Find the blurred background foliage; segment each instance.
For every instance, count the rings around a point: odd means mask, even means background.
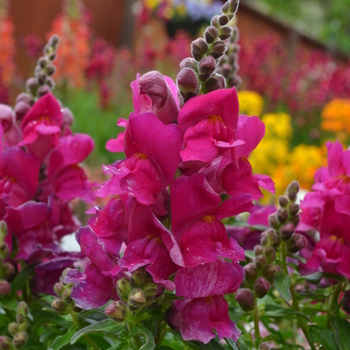
[[[257,7],[266,13],[280,20],[285,23],[293,26],[312,37],[320,40],[333,49],[339,49],[350,54],[350,0],[252,0],[246,2]]]

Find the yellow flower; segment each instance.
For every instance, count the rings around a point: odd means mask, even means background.
[[[327,131],[331,131],[336,132],[345,131],[350,134],[350,99],[334,99],[326,104],[321,114],[322,121],[321,124],[321,129]]]
[[[264,122],[266,130],[265,133],[265,138],[278,138],[286,140],[289,142],[292,137],[293,131],[291,124],[291,118],[288,114],[281,112],[277,113],[270,113],[262,115],[262,121]]]
[[[146,9],[147,8],[152,10],[158,7],[162,1],[163,0],[144,0],[145,2]]]
[[[262,97],[257,93],[253,91],[244,90],[238,92],[239,106],[239,110],[241,114],[244,114],[250,116],[260,116],[264,105],[264,101]]]

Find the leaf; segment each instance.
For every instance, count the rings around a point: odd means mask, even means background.
[[[350,350],[350,323],[346,321],[343,319],[337,318],[333,318],[332,316],[331,320],[331,324],[334,330],[335,335],[335,339],[341,350]]]
[[[239,350],[239,349],[235,342],[231,339],[225,338],[226,343],[230,346],[231,349],[235,350]]]
[[[22,289],[24,286],[28,278],[33,272],[35,268],[36,264],[32,264],[34,265],[30,265],[25,268],[17,275],[16,276],[11,283],[11,291],[14,292]]]
[[[46,341],[53,333],[58,332],[58,329],[53,327],[48,327],[50,328],[46,328],[40,336],[39,341],[42,343]]]
[[[35,324],[37,323],[39,324],[45,322],[53,323],[58,325],[64,328],[68,329],[72,326],[71,322],[69,322],[62,316],[55,314],[54,318],[51,312],[49,312],[38,310],[33,310],[32,312]]]
[[[132,326],[132,329],[133,333],[138,334],[142,334],[146,341],[140,348],[140,350],[152,350],[155,348],[155,344],[154,337],[150,330],[146,327],[140,324],[136,324]]]
[[[43,300],[50,304],[51,306],[52,302],[57,298],[51,295],[45,295],[40,299]]]
[[[155,350],[174,350],[168,346],[160,345],[162,346],[157,346],[156,345]]]
[[[119,333],[124,327],[126,325],[123,323],[118,323],[108,318],[85,327],[81,329],[73,335],[71,339],[71,343],[72,345],[79,339],[85,335],[96,332],[102,332],[106,334],[111,334],[111,335]]]
[[[12,311],[16,311],[18,303],[14,297],[13,295],[7,295],[5,296],[1,296],[0,299],[0,306],[5,309],[11,310]]]
[[[319,284],[322,278],[327,278],[341,281],[347,283],[347,279],[344,277],[340,275],[329,273],[322,272],[319,272],[308,275],[299,277],[297,281],[304,280],[305,280],[312,284]]]
[[[255,258],[255,254],[253,250],[245,250],[245,257],[250,259],[254,259]]]
[[[338,345],[337,345],[333,334],[331,330],[321,328],[317,326],[312,325],[309,327],[308,334],[308,338],[310,342],[315,343],[319,345],[322,345],[325,349],[330,350],[337,350],[339,349]]]
[[[289,254],[291,255],[287,255],[290,257],[294,259],[296,259],[303,263],[304,264],[308,261],[303,257],[299,255]]]
[[[65,345],[69,344],[73,335],[76,331],[76,329],[75,328],[71,328],[64,334],[55,338],[55,339],[51,345],[48,349],[49,350],[58,350],[65,346]]]
[[[261,315],[275,318],[279,318],[289,316],[301,316],[307,319],[309,317],[305,314],[290,307],[284,307],[277,305],[272,304],[268,304],[267,306],[266,304],[265,312]]]
[[[282,273],[280,273],[276,275],[274,281],[274,285],[277,290],[280,294],[281,296],[286,302],[288,304],[292,297],[291,294],[290,290],[291,280],[289,276],[286,276]]]

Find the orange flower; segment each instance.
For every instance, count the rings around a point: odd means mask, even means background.
[[[5,12],[0,15],[0,79],[5,85],[9,85],[13,81],[13,77],[15,69],[14,59],[15,51],[14,28],[12,21]]]
[[[322,119],[321,125],[321,129],[327,131],[340,132],[345,131],[348,135],[350,132],[350,99],[334,99],[325,105],[321,115]]]

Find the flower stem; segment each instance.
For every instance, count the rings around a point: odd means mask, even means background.
[[[79,320],[71,306],[70,304],[68,308],[68,309],[73,321],[74,325],[79,329],[83,328],[81,325]],[[91,338],[89,335],[85,335],[84,337],[91,347],[92,349],[97,350],[101,350],[99,346],[95,344],[95,343]]]
[[[256,297],[254,297],[254,308],[253,312],[254,326],[255,336],[256,348],[258,348],[260,344],[260,340],[261,336],[260,337],[259,320],[259,311]]]
[[[305,337],[309,344],[312,350],[316,350],[316,348],[314,344],[313,343],[309,341],[308,336],[307,328],[303,322],[301,316],[297,315],[297,318],[299,325],[303,332]],[[290,290],[292,298],[292,303],[293,301],[292,307],[296,310],[300,312],[300,308],[299,307],[298,302],[294,289],[293,285],[291,285],[290,288]]]
[[[332,288],[332,292],[329,298],[328,303],[327,313],[326,320],[326,326],[329,330],[331,327],[330,321],[332,315],[336,315],[339,311],[338,299],[341,292],[343,288],[343,285],[340,281],[335,288]]]
[[[164,321],[162,321],[159,326],[155,337],[155,344],[157,345],[161,345],[166,335],[167,331],[167,323]]]
[[[281,251],[281,258],[283,274],[287,276],[288,275],[287,260],[286,243],[283,241],[282,240],[280,248],[281,247],[280,253]]]
[[[139,339],[138,336],[133,334],[132,329],[129,323],[127,323],[127,327],[132,338],[134,342],[134,344],[138,349],[141,348],[142,344]]]

